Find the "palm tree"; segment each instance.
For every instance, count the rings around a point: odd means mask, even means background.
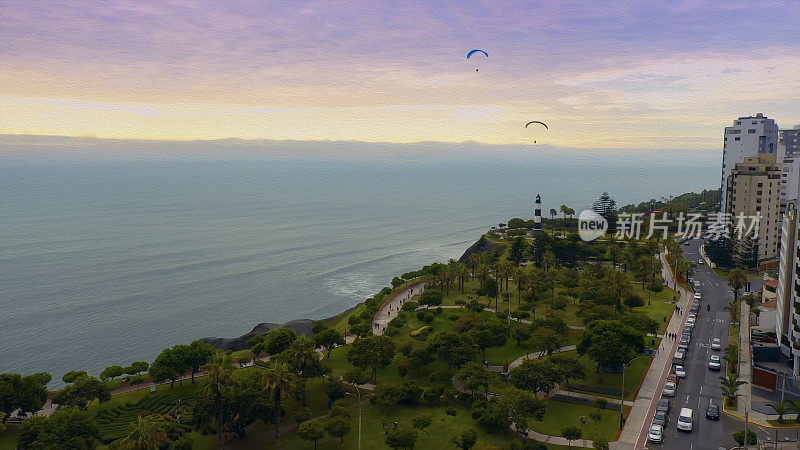
[[[517,281],[518,297],[518,309],[521,302],[521,295],[523,290],[523,286],[526,284],[528,275],[524,267],[515,267],[513,271],[513,278]]]
[[[743,269],[737,267],[730,270],[727,277],[727,280],[734,292],[734,301],[738,302],[739,291],[747,282],[747,276]]]
[[[508,281],[514,266],[511,261],[502,261],[497,264],[496,272],[496,276],[500,285],[499,287],[502,289],[502,280],[505,280],[506,285],[505,290],[508,290]]]
[[[622,251],[619,247],[615,242],[610,242],[609,246],[606,253],[607,257],[612,260],[613,268],[616,268],[617,264],[617,260],[620,258]]]
[[[800,398],[797,399],[792,401],[787,401],[788,405],[789,405],[790,409],[797,413],[797,416],[795,420],[796,422],[800,423]]]
[[[721,390],[724,397],[729,404],[735,400],[740,394],[737,393],[738,389],[741,385],[747,384],[747,381],[742,381],[737,379],[736,375],[730,374],[726,377],[718,377],[721,381]]]
[[[559,209],[563,216],[562,233],[565,237],[566,227],[566,217],[569,210],[569,209],[566,205],[562,204]]]
[[[779,417],[778,418],[778,423],[783,424],[783,415],[789,411],[790,407],[789,402],[784,400],[773,404],[768,404],[767,406],[771,407]]]
[[[147,450],[160,448],[161,444],[166,440],[166,436],[162,429],[161,424],[153,420],[152,416],[139,416],[136,422],[131,423],[129,428],[130,432],[120,443],[122,448],[133,450]]]
[[[729,363],[731,367],[731,372],[735,373],[737,372],[739,352],[738,354],[738,345],[735,343],[731,343],[726,347],[725,352],[722,358]]]
[[[455,273],[459,281],[460,292],[463,294],[464,292],[464,287],[469,278],[470,274],[469,270],[465,264],[458,263],[455,269]]]
[[[305,335],[300,335],[291,344],[289,353],[292,366],[299,372],[301,377],[308,378],[310,370],[319,360],[319,354],[316,352],[314,340],[310,337]]]
[[[557,213],[556,209],[552,208],[549,211],[551,223],[551,235],[555,236],[554,235],[555,228],[554,219],[557,215]]]
[[[616,296],[616,306],[618,311],[622,311],[622,297],[630,288],[629,280],[627,274],[616,270],[612,270],[608,276],[608,280],[613,288],[615,292]]]
[[[217,352],[213,355],[210,361],[202,368],[206,374],[204,383],[201,389],[203,393],[215,399],[217,414],[217,422],[218,448],[223,450],[224,444],[224,426],[223,397],[234,389],[236,382],[233,375],[234,367],[232,356]]]
[[[476,276],[482,284],[489,278],[490,272],[489,268],[487,265],[483,264],[479,264],[475,270]]]
[[[273,406],[275,414],[275,418],[276,448],[280,448],[280,421],[282,409],[282,404],[283,396],[291,389],[294,384],[293,375],[287,364],[283,363],[273,363],[267,370],[263,377],[263,379],[268,389],[272,390],[273,398]]]
[[[555,255],[552,251],[548,250],[543,253],[541,264],[544,269],[546,274],[548,273],[550,268],[554,268],[557,264],[557,260]]]
[[[471,271],[471,276],[475,278],[475,271],[476,267],[480,264],[481,254],[479,253],[471,253],[468,258],[468,265]]]

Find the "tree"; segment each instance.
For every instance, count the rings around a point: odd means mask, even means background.
[[[294,386],[294,378],[287,364],[283,363],[274,363],[269,366],[263,378],[265,384],[271,391],[273,400],[272,404],[274,416],[276,439],[276,448],[280,448],[280,420],[282,413],[282,404],[284,395]]]
[[[104,381],[108,379],[112,379],[122,375],[126,373],[125,368],[119,365],[115,365],[105,368],[100,374],[100,379]]]
[[[512,329],[512,336],[514,340],[516,340],[518,346],[521,346],[522,342],[527,340],[531,338],[532,333],[529,327],[522,326],[518,326]]]
[[[597,450],[609,450],[610,446],[609,447],[609,442],[604,438],[598,436],[594,436],[596,437],[593,437],[593,448]]]
[[[385,441],[388,446],[394,450],[403,449],[405,450],[414,448],[417,438],[417,434],[412,430],[403,428],[399,428],[386,432]]]
[[[518,389],[511,388],[496,402],[500,413],[508,418],[508,422],[515,430],[524,430],[527,426],[527,419],[532,418],[539,421],[543,420],[545,409],[547,404],[546,400],[537,397],[529,392]]]
[[[8,419],[13,411],[19,409],[22,414],[39,411],[46,401],[48,393],[47,386],[51,379],[50,373],[41,373],[22,377],[20,374],[7,374],[0,374],[0,411],[3,415],[1,423],[5,423]]]
[[[149,363],[145,361],[137,361],[132,363],[129,367],[126,368],[126,374],[133,375],[138,375],[143,372],[146,372],[149,368]]]
[[[506,325],[496,322],[482,322],[475,325],[468,333],[476,344],[482,351],[482,357],[485,361],[485,352],[486,348],[501,347],[506,343],[508,335],[508,329]]]
[[[344,338],[338,331],[327,328],[314,335],[314,342],[318,347],[322,347],[328,351],[327,356],[330,360],[331,354],[331,350],[338,345],[344,345],[345,343]]]
[[[187,350],[188,346],[182,345],[178,345],[174,347],[165,349],[158,355],[153,363],[149,368],[149,372],[156,382],[160,382],[169,379],[172,388],[174,386],[174,382],[190,369],[189,362],[187,358]]]
[[[221,353],[217,353],[212,356],[212,360],[203,367],[206,374],[203,385],[200,389],[202,393],[214,399],[216,410],[216,425],[218,449],[224,448],[224,421],[223,398],[235,388],[236,382],[233,375],[234,367],[231,356]]]
[[[97,399],[101,402],[110,401],[112,388],[111,386],[93,377],[84,377],[77,380],[72,384],[65,387],[57,393],[52,401],[62,407],[77,407],[83,410],[92,400]]]
[[[731,256],[732,263],[738,268],[747,269],[758,266],[758,242],[749,235],[737,240],[733,241],[733,250]]]
[[[23,422],[18,443],[18,448],[31,449],[94,449],[99,443],[99,431],[92,417],[85,411],[74,408],[64,408],[54,411],[49,417],[41,416],[36,416]]]
[[[489,381],[489,373],[483,365],[472,361],[465,364],[458,372],[457,377],[464,387],[469,390],[474,398],[475,391],[485,391],[488,389]]]
[[[129,425],[129,433],[120,443],[122,448],[133,450],[148,450],[160,448],[162,444],[167,441],[167,437],[160,423],[156,422],[152,416],[138,416],[137,421],[133,422]]]
[[[737,430],[733,435],[733,440],[740,445],[744,445],[745,434],[745,430]],[[747,430],[747,445],[757,445],[757,438],[756,433],[751,430]]]
[[[296,332],[292,329],[283,327],[284,328],[277,328],[270,331],[265,337],[267,353],[271,355],[277,355],[290,347],[292,343],[298,337]]]
[[[427,415],[416,416],[416,417],[412,418],[412,424],[413,428],[418,429],[422,431],[429,436],[429,434],[425,429],[432,424],[432,420],[431,416]]]
[[[315,336],[321,332],[327,329],[329,329],[328,325],[323,320],[319,320],[314,322],[312,326],[312,332]]]
[[[773,404],[768,404],[767,406],[771,407],[779,417],[778,418],[778,423],[783,424],[783,416],[790,410],[790,406],[788,402],[784,400]]]
[[[559,382],[563,381],[563,375],[556,365],[550,361],[545,359],[526,359],[518,366],[514,368],[509,372],[508,379],[514,387],[531,392],[535,394],[540,392],[547,393],[551,391]]]
[[[311,410],[307,407],[300,407],[294,412],[293,418],[298,427],[302,423],[311,419]]]
[[[554,354],[548,358],[561,373],[568,387],[570,387],[570,379],[586,379],[586,369],[583,363],[575,357],[564,354]]]
[[[341,443],[345,442],[344,441],[344,437],[349,433],[351,425],[349,417],[339,416],[335,416],[329,418],[324,425],[325,430],[332,436],[339,438]]]
[[[217,351],[209,344],[200,340],[194,340],[184,351],[185,353],[186,363],[191,370],[191,381],[193,384],[195,375],[200,368],[207,363],[208,363],[212,356]]]
[[[88,377],[88,372],[81,370],[79,371],[70,371],[62,376],[62,381],[68,384],[73,383],[78,379]]]
[[[372,372],[372,379],[374,385],[376,382],[376,376],[377,368],[388,366],[392,361],[396,354],[396,350],[394,342],[390,337],[383,335],[378,336],[368,336],[364,338],[360,338],[353,342],[347,354],[348,361],[355,366],[361,368],[370,368]]]
[[[324,379],[324,385],[329,404],[333,404],[337,400],[344,398],[347,392],[348,386],[340,376],[332,374]]]
[[[561,429],[561,436],[568,440],[568,444],[571,449],[571,442],[575,440],[581,439],[582,435],[582,429],[576,426],[569,426]]]
[[[323,437],[324,437],[325,433],[324,427],[316,420],[310,420],[300,424],[297,430],[300,437],[305,440],[313,441],[315,450],[317,447],[317,441]]]
[[[736,400],[739,395],[738,390],[741,385],[747,384],[747,382],[738,380],[735,374],[730,374],[726,377],[719,377],[721,383],[720,387],[724,398],[727,403],[730,404]]]
[[[657,334],[660,323],[659,322],[651,318],[642,312],[634,311],[628,311],[619,316],[619,320],[625,325],[633,329],[649,334]]]
[[[449,330],[436,334],[431,341],[431,346],[430,350],[436,352],[436,354],[448,364],[448,370],[454,366],[459,367],[467,362],[472,360],[477,354],[479,349],[470,335],[460,334]]]
[[[478,434],[476,430],[472,429],[468,429],[461,433],[460,439],[453,439],[452,441],[455,445],[455,446],[461,450],[470,450],[477,442]]]
[[[432,289],[428,289],[423,292],[420,296],[418,304],[428,307],[433,306],[438,306],[442,304],[444,296],[443,292],[438,290]]]
[[[737,372],[739,352],[738,354],[738,345],[735,343],[730,343],[726,348],[724,353],[723,358],[731,367],[731,372],[735,373]]]
[[[618,367],[630,359],[642,349],[644,335],[639,331],[631,328],[616,320],[597,320],[590,323],[584,333],[582,339],[577,348],[579,354],[589,356],[597,365],[601,382],[606,371],[610,368]]]
[[[519,236],[511,240],[511,244],[509,249],[508,260],[512,262],[516,265],[520,263],[524,259],[525,249],[525,241],[523,237]]]
[[[387,413],[389,407],[397,404],[400,400],[403,394],[403,388],[401,385],[394,383],[383,383],[377,386],[376,387],[370,401],[371,403],[385,406]]]
[[[743,269],[737,267],[730,270],[727,277],[727,281],[733,290],[734,296],[734,302],[738,303],[738,297],[741,289],[746,285],[747,281],[747,276]]]
[[[630,293],[625,297],[624,304],[631,310],[638,307],[644,306],[644,302],[641,296],[634,293]]]
[[[302,378],[308,378],[322,374],[319,356],[315,349],[315,344],[313,339],[306,335],[302,335],[293,341],[288,352],[289,359],[292,366],[299,373]]]
[[[790,409],[796,413],[797,413],[797,418],[796,416],[795,422],[800,423],[800,398],[793,400],[789,400],[788,402]]]
[[[540,356],[552,354],[560,349],[563,343],[562,338],[557,332],[550,328],[544,327],[540,327],[533,332],[530,340],[532,348],[540,352]]]

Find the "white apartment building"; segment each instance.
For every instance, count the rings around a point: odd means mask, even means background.
[[[725,194],[727,183],[727,178],[737,163],[743,162],[745,158],[754,157],[761,153],[773,154],[777,156],[778,146],[778,127],[774,120],[765,117],[761,112],[753,116],[741,117],[734,121],[733,125],[725,128],[723,151],[723,160],[721,182],[721,211],[730,212],[726,204]]]

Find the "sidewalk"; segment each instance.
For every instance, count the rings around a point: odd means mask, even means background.
[[[656,401],[660,396],[661,390],[671,367],[672,357],[678,344],[677,340],[673,342],[661,342],[662,347],[652,359],[650,366],[640,387],[632,408],[629,413],[623,429],[617,441],[613,442],[611,449],[631,449],[643,447],[648,427],[655,412]],[[688,317],[688,313],[680,314],[675,310],[671,317],[665,333],[675,333],[679,335]],[[685,312],[693,296],[694,295],[677,285],[677,289],[680,294],[677,304]],[[664,257],[664,253],[660,253],[660,258],[663,264],[662,275],[666,285],[672,284],[676,285],[669,266]]]
[[[725,412],[743,419],[748,412],[750,422],[758,422],[767,425],[767,419],[772,418],[763,413],[752,410],[752,406],[751,369],[751,355],[749,337],[749,322],[750,316],[749,307],[746,302],[741,301],[740,306],[739,354],[738,380],[747,382],[741,385],[738,392],[742,395],[737,399],[737,410],[725,409]]]
[[[372,320],[372,330],[375,335],[383,335],[386,326],[391,320],[397,316],[398,311],[400,311],[404,302],[423,292],[425,287],[425,282],[418,282],[403,289],[394,294],[390,299],[383,303],[378,311],[374,316]]]

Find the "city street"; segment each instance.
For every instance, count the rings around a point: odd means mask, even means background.
[[[710,344],[714,337],[720,338],[724,347],[727,343],[729,327],[729,313],[725,308],[733,296],[724,279],[716,275],[707,265],[696,265],[694,279],[701,282],[702,299],[685,364],[686,378],[681,380],[675,397],[671,399],[673,403],[668,424],[665,428],[665,439],[663,445],[649,444],[650,448],[687,449],[710,449],[729,448],[735,445],[731,435],[740,427],[737,420],[728,416],[720,411],[720,421],[713,421],[705,418],[706,408],[710,402],[722,406],[719,377],[725,372],[708,370],[709,355],[716,354],[722,357],[723,351],[711,351]],[[679,412],[681,408],[690,408],[694,410],[694,423],[692,432],[678,431],[676,427]],[[701,240],[691,240],[691,245],[682,247],[686,258],[695,263],[702,258],[699,252]],[[711,310],[707,311],[706,305],[711,305]],[[682,314],[689,314],[688,309]]]

